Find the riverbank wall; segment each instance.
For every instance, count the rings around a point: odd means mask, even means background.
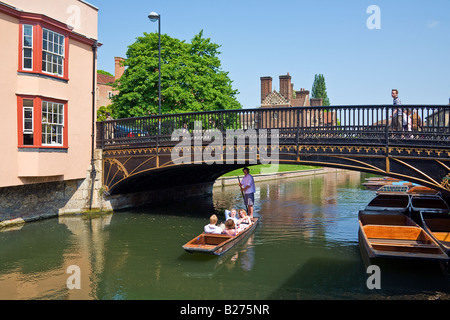
[[[315,169],[306,170],[298,171],[289,171],[285,172],[269,173],[257,174],[253,175],[255,183],[258,182],[274,180],[288,179],[311,176],[326,174],[336,172],[347,171],[342,169],[328,168],[319,168]],[[216,180],[214,184],[214,188],[220,187],[224,187],[230,185],[234,185],[238,184],[237,176],[233,177],[222,177]],[[239,176],[242,180],[243,175]]]

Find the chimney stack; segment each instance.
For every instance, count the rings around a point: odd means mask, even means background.
[[[292,97],[291,86],[291,77],[288,72],[287,75],[281,76],[279,77],[280,81],[280,94],[288,101],[290,101]]]
[[[261,82],[261,102],[263,102],[266,97],[272,92],[272,77],[268,76],[269,77],[262,77],[260,78]]]
[[[115,57],[115,80],[116,80],[120,79],[123,74],[125,70],[125,66],[123,64],[125,61],[125,59],[120,57]]]

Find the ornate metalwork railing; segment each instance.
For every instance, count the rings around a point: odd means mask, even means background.
[[[340,106],[320,107],[264,108],[240,110],[229,110],[132,118],[97,122],[97,147],[103,149],[143,146],[172,146],[178,142],[172,140],[172,135],[177,129],[190,134],[194,138],[212,130],[220,132],[224,135],[242,132],[259,134],[263,128],[268,133],[277,132],[280,143],[298,145],[310,144],[396,146],[450,147],[450,106],[424,106],[414,105],[392,106]]]

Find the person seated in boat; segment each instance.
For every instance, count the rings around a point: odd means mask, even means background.
[[[222,228],[216,225],[218,220],[217,216],[214,213],[210,218],[210,223],[204,227],[204,231],[205,233],[214,234],[221,234],[223,230]]]
[[[226,219],[227,221],[231,219],[233,222],[234,220],[235,225],[239,224],[238,223],[238,219],[239,220],[236,216],[236,209],[232,208],[230,212]]]
[[[252,222],[251,218],[249,217],[244,209],[240,209],[239,212],[239,216],[238,225],[246,224],[250,225]]]
[[[232,236],[236,236],[237,234],[236,226],[234,220],[233,221],[230,217],[225,223],[225,230],[223,231],[223,235],[224,234]]]

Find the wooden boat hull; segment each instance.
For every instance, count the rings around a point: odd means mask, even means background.
[[[366,210],[375,211],[386,211],[405,212],[409,209],[409,196],[406,194],[388,194],[390,193],[384,194],[379,194],[366,206]]]
[[[379,178],[367,178],[365,183],[361,184],[364,186],[369,189],[375,190],[385,185],[390,185],[393,183],[400,182],[401,180],[399,179],[387,177],[383,177]]]
[[[203,233],[186,243],[183,247],[184,250],[190,253],[201,253],[218,255],[219,256],[224,254],[238,243],[249,235],[255,230],[259,221],[258,217],[253,219],[253,224],[246,229],[235,237],[227,235],[219,234],[211,234]]]
[[[422,194],[418,195],[411,195],[411,210],[414,212],[428,211],[432,211],[438,213],[449,213],[450,211],[448,204],[441,197],[437,195],[429,195]]]
[[[436,241],[431,237],[420,227],[406,215],[395,213],[361,211],[359,214],[359,237],[360,245],[367,255],[368,259],[407,259],[437,261],[448,261],[449,257],[442,249]]]
[[[410,194],[431,195],[435,195],[439,194],[439,191],[432,189],[428,187],[421,186],[419,185],[420,186],[415,186],[409,189],[408,192]]]
[[[427,212],[420,212],[421,221],[424,229],[441,247],[449,256],[450,254],[450,215],[445,213]]]

